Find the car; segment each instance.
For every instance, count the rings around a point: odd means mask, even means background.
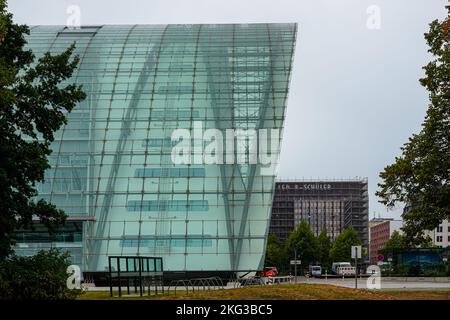
[[[274,277],[278,275],[278,271],[276,267],[266,267],[260,272],[260,276],[263,277]]]

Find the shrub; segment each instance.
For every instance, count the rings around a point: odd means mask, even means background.
[[[48,251],[39,251],[36,255],[28,257],[21,257],[13,254],[0,263],[0,299],[7,300],[44,300],[67,299],[73,299],[82,291],[68,289],[66,284],[68,276],[66,272],[67,268],[70,265],[68,253],[63,253],[56,249],[52,249]]]
[[[409,269],[407,275],[410,276],[419,276],[423,273],[422,272],[420,265],[412,265],[408,267],[410,268]]]
[[[399,264],[397,265],[395,265],[393,269],[393,275],[398,276],[407,276],[408,271],[408,267],[407,265]]]

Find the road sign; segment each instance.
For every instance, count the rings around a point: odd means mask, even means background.
[[[361,258],[361,254],[362,248],[361,246],[352,246],[351,249],[351,255],[353,259],[355,259],[354,263],[355,269],[355,289],[357,288],[357,284],[358,268],[358,263],[357,259],[360,258]]]
[[[351,249],[351,256],[353,259],[357,258],[361,258],[361,254],[362,248],[361,246],[352,246]]]
[[[301,265],[301,260],[290,260],[290,264],[293,265]]]
[[[381,262],[384,261],[384,256],[381,254],[380,253],[377,257],[377,261]]]

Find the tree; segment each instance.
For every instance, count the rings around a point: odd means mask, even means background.
[[[6,0],[0,0],[0,156],[0,262],[11,253],[11,247],[14,243],[14,230],[21,228],[32,228],[32,221],[35,216],[51,230],[65,221],[64,211],[58,209],[53,205],[42,200],[37,202],[32,200],[37,194],[35,184],[44,180],[44,172],[49,166],[47,157],[51,152],[50,145],[54,138],[54,132],[67,122],[65,113],[70,112],[76,104],[84,99],[85,95],[80,86],[73,84],[61,84],[70,78],[79,61],[77,56],[71,59],[74,48],[74,44],[60,54],[54,55],[47,53],[36,61],[32,52],[24,48],[26,43],[25,35],[29,34],[29,28],[24,25],[18,25],[13,23],[11,14],[6,11]]]
[[[335,240],[330,250],[330,259],[334,262],[346,262],[351,260],[351,246],[361,245],[361,242],[358,237],[357,233],[353,227],[348,228],[343,230]]]
[[[285,263],[285,257],[283,249],[281,244],[278,238],[275,234],[271,234],[270,236],[269,234],[268,240],[265,259],[265,265],[266,267],[275,266],[278,268],[283,267]]]
[[[411,205],[411,209],[402,213],[405,224],[402,230],[410,244],[414,245],[423,240],[424,230],[433,230],[442,220],[450,218],[450,91],[450,37],[449,33],[450,25],[450,6],[447,6],[448,16],[442,21],[435,20],[430,25],[429,32],[424,35],[430,49],[428,50],[435,58],[424,67],[425,77],[420,79],[420,83],[429,91],[429,104],[424,121],[420,132],[411,136],[408,142],[403,145],[401,155],[395,158],[395,162],[387,166],[380,174],[382,182],[378,184],[380,189],[376,194],[380,197],[380,202],[391,208],[400,203],[406,203]]]
[[[0,263],[0,300],[28,300],[73,299],[82,292],[78,289],[71,290],[67,288],[67,268],[70,264],[67,253],[63,253],[54,248],[48,251],[39,251],[36,255],[29,257],[20,257],[13,254]]]
[[[385,245],[380,251],[383,255],[388,255],[396,250],[413,248],[408,238],[401,234],[397,231],[394,231],[388,241]],[[427,236],[418,241],[414,247],[429,248],[434,246],[431,237]]]
[[[407,248],[407,244],[406,240],[398,231],[394,231],[391,236],[390,238],[385,245],[380,251],[383,255],[387,255],[395,250],[397,250]]]
[[[315,262],[318,257],[317,255],[318,247],[317,240],[313,232],[310,227],[305,220],[302,219],[300,223],[296,229],[292,232],[286,242],[286,255],[289,257],[294,258],[294,250],[297,250],[297,259],[301,261],[303,266],[307,266],[310,264]]]
[[[324,227],[321,232],[317,238],[318,246],[318,260],[323,269],[327,269],[329,266],[329,257],[331,246],[331,244],[330,239],[327,234],[327,231]]]

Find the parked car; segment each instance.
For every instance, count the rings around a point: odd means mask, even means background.
[[[260,272],[260,276],[265,277],[274,277],[278,275],[278,271],[276,267],[266,267]]]

